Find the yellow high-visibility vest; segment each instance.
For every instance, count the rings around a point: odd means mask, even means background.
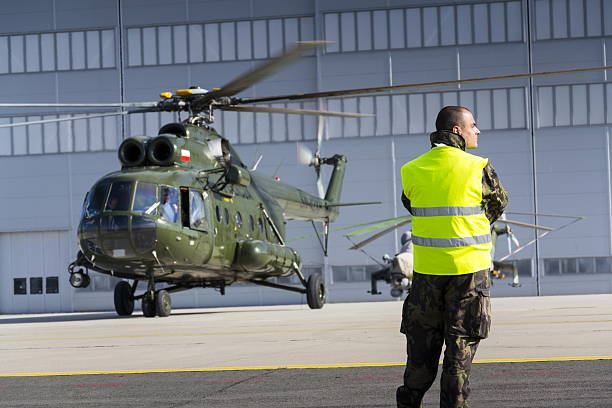
[[[412,213],[412,241],[414,245],[414,271],[422,274],[441,275],[458,275],[471,273],[491,267],[491,243],[490,224],[481,205],[482,201],[482,171],[489,160],[465,152],[455,147],[442,146],[436,147],[414,160],[405,164],[401,169],[402,184],[405,196],[411,201]]]

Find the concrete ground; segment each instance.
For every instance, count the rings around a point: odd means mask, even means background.
[[[78,403],[90,406],[143,406],[155,399],[162,406],[197,406],[205,400],[208,406],[393,406],[393,390],[401,381],[405,342],[398,330],[401,308],[401,302],[330,304],[315,312],[304,306],[284,306],[175,310],[171,317],[147,319],[138,314],[128,318],[119,318],[113,313],[93,313],[38,315],[0,315],[0,406],[64,406]],[[499,298],[493,300],[494,322],[490,338],[482,342],[477,355],[473,381],[472,406],[612,406],[612,299],[612,295]],[[426,400],[436,405],[437,388],[433,388]]]

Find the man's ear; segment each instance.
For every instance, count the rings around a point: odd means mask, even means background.
[[[451,132],[456,134],[461,135],[461,128],[458,126],[456,125],[452,127]]]

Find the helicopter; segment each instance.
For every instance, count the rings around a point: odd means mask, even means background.
[[[112,108],[118,111],[56,119],[4,124],[2,128],[115,115],[149,112],[189,112],[185,121],[163,125],[155,137],[129,137],[119,145],[118,153],[121,169],[101,177],[86,195],[77,234],[80,249],[75,260],[68,267],[70,284],[76,288],[85,287],[90,283],[89,270],[121,278],[114,289],[114,304],[117,315],[126,316],[133,314],[135,301],[141,300],[144,317],[167,316],[171,313],[170,293],[199,287],[213,288],[224,294],[227,286],[236,283],[249,283],[306,294],[308,306],[316,310],[324,306],[327,291],[320,275],[315,274],[306,279],[301,272],[301,258],[296,250],[286,245],[285,221],[294,220],[323,223],[323,240],[317,232],[323,251],[327,254],[330,225],[337,217],[342,206],[374,204],[374,202],[342,203],[340,199],[347,157],[339,154],[321,158],[322,116],[355,117],[372,116],[365,114],[258,106],[257,103],[376,93],[420,88],[604,70],[611,67],[582,68],[559,71],[507,75],[434,82],[260,97],[242,98],[236,95],[326,42],[319,41],[298,43],[221,87],[208,90],[195,86],[174,92],[162,92],[160,101],[148,102],[63,104],[59,103],[0,103],[0,107],[23,108]],[[215,110],[313,115],[318,116],[317,149],[314,153],[303,147],[298,150],[298,161],[316,169],[318,196],[314,195],[248,168],[230,143],[212,127]],[[300,287],[270,282],[268,278],[293,276],[299,277]],[[320,175],[323,164],[333,167],[327,189],[323,191]],[[147,282],[145,293],[136,294],[139,281]]]
[[[520,287],[518,268],[507,259],[528,247],[552,232],[559,230],[586,218],[582,216],[517,212],[505,212],[496,222],[491,225],[492,247],[491,251],[492,265],[490,272],[493,279],[504,279],[507,274],[512,274],[512,282],[507,285],[515,287]],[[368,244],[395,230],[406,226],[411,223],[411,216],[408,215],[359,225],[365,228],[343,235],[353,244],[349,249],[362,251],[366,255],[381,265],[381,269],[371,273],[371,290],[367,292],[377,296],[381,294],[377,287],[377,281],[384,281],[389,284],[391,297],[398,298],[410,289],[413,276],[413,269],[411,231],[407,230],[401,236],[402,249],[392,257],[385,253],[382,257],[384,264],[380,263],[362,248]],[[556,227],[551,227],[511,220],[506,218],[507,215],[523,215],[554,218],[570,219],[565,223]],[[532,229],[539,232],[535,238],[523,245],[518,241],[511,226],[515,226]],[[496,244],[501,235],[506,235],[508,254],[495,260]],[[364,235],[382,228],[384,229],[359,242],[355,243],[351,238]]]

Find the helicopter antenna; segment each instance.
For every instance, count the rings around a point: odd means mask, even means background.
[[[255,162],[251,167],[250,171],[255,171],[260,163],[263,157],[263,156],[261,153],[258,158]]]
[[[276,178],[277,176],[277,174],[281,167],[284,165],[285,161],[285,157],[283,157],[281,161],[280,161],[273,174],[272,175],[273,178]]]

